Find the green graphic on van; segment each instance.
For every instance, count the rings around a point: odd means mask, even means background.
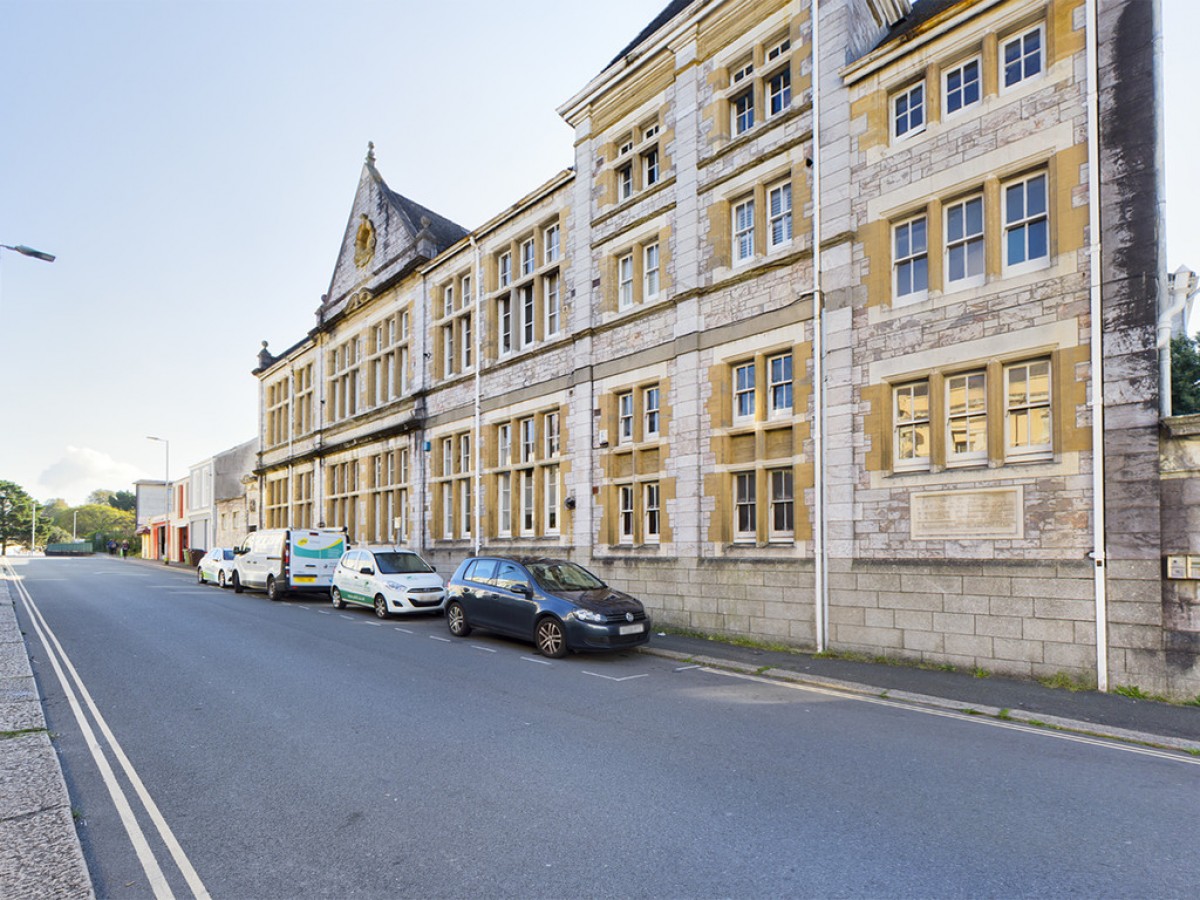
[[[339,535],[322,535],[321,538],[328,538],[329,544],[316,537],[306,537],[298,539],[294,545],[295,556],[310,559],[340,559],[344,552],[344,538]]]

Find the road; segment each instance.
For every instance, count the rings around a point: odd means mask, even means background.
[[[1200,864],[1195,842],[1200,759],[748,677],[639,653],[540,659],[529,646],[479,633],[452,641],[441,618],[377,620],[370,610],[338,611],[314,598],[272,603],[262,595],[197,586],[187,573],[105,558],[21,561],[17,569],[29,599],[17,604],[80,826],[82,844],[100,897],[205,896],[224,898],[375,897],[656,897],[1194,895]],[[41,643],[41,634],[62,648],[54,653],[100,750],[100,764]],[[163,824],[159,828],[138,795],[137,782]],[[99,718],[130,763],[126,772]]]

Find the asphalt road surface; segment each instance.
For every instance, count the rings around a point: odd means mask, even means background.
[[[17,604],[80,827],[81,839],[99,898],[211,896],[217,898],[387,897],[1194,896],[1200,877],[1200,759],[736,675],[637,652],[541,660],[531,646],[479,633],[451,640],[442,618],[377,619],[370,610],[337,611],[316,597],[272,603],[263,595],[200,587],[188,573],[104,558],[20,561],[16,568],[28,597]]]

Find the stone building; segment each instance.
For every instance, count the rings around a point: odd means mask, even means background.
[[[675,0],[558,112],[575,131],[576,164],[470,232],[390,190],[368,153],[332,280],[310,335],[284,352],[260,354],[262,524],[347,526],[353,541],[407,543],[446,572],[475,549],[571,556],[645,599],[660,623],[818,648],[887,654],[1033,676],[1057,675],[1189,696],[1199,691],[1194,584],[1165,576],[1164,555],[1196,551],[1177,522],[1186,464],[1160,475],[1156,320],[1163,290],[1158,3],[1138,0],[823,0],[814,19],[812,0]]]

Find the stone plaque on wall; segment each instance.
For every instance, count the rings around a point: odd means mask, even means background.
[[[911,494],[911,538],[915,540],[994,539],[1018,539],[1023,537],[1023,489],[1019,486],[989,489],[933,491]]]

